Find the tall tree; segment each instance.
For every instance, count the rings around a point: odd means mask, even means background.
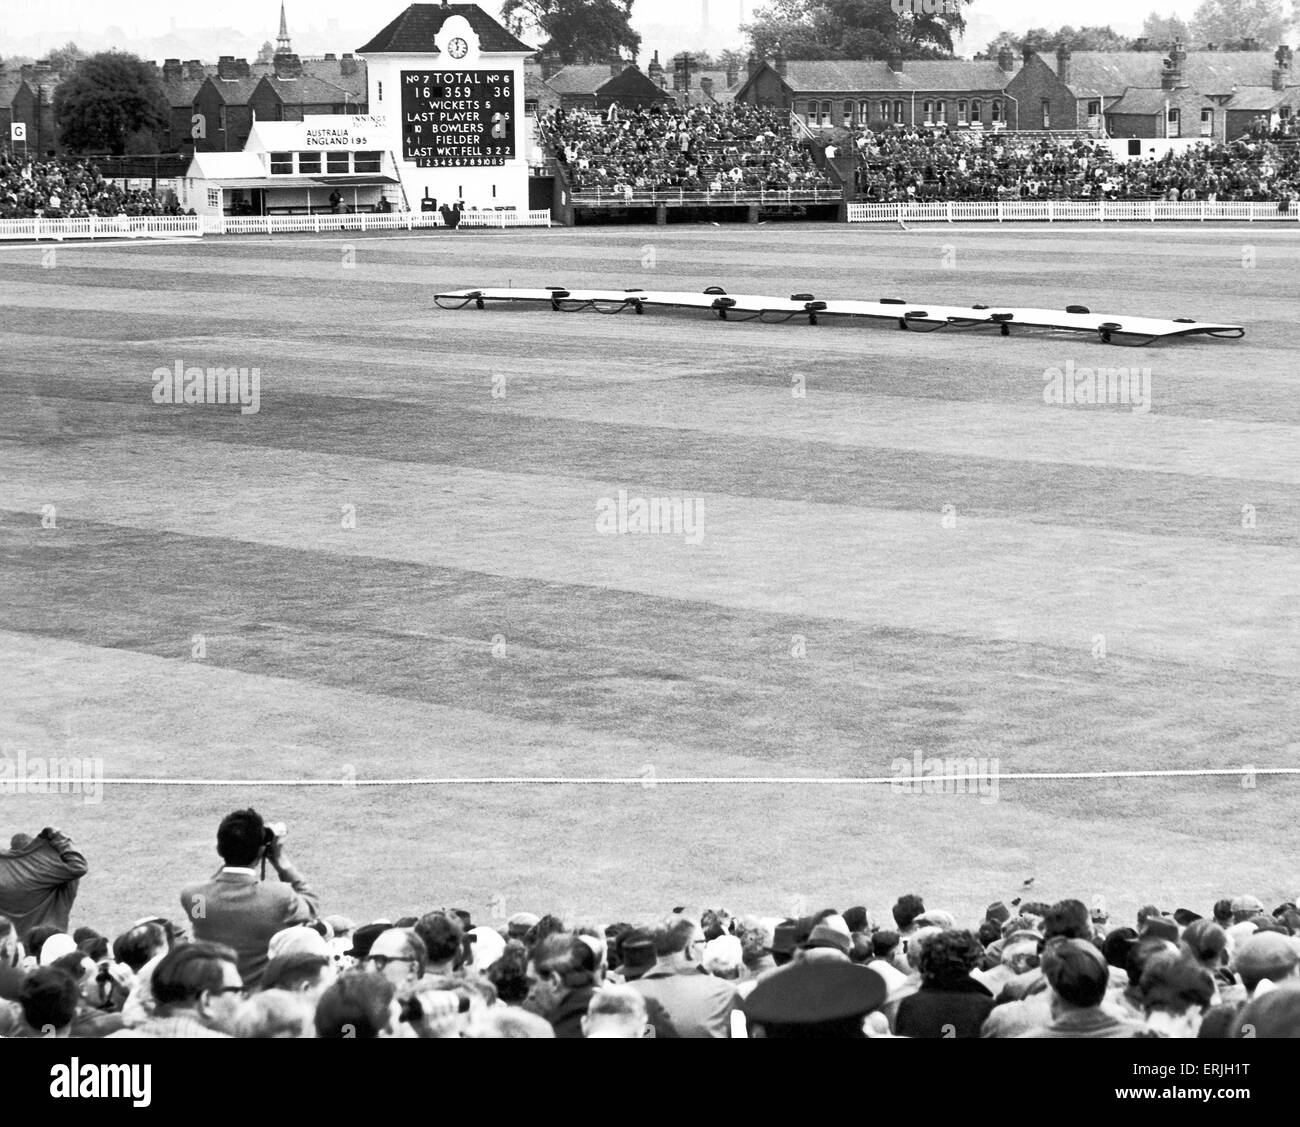
[[[517,36],[538,43],[544,51],[557,53],[564,64],[605,62],[614,57],[625,57],[635,61],[640,49],[641,37],[630,24],[634,0],[505,0],[501,10],[505,24]]]
[[[1261,47],[1275,46],[1282,41],[1289,22],[1283,8],[1282,0],[1202,0],[1191,20],[1191,37],[1199,47],[1211,41],[1226,49],[1242,49],[1248,37],[1257,39]]]
[[[1132,40],[1118,34],[1109,26],[1094,26],[1075,28],[1069,25],[1065,25],[1054,31],[1046,28],[1033,28],[1019,36],[1005,32],[989,43],[980,57],[995,58],[1002,47],[1008,45],[1017,55],[1026,50],[1047,54],[1064,45],[1075,51],[1126,51],[1132,49]]]
[[[1167,48],[1177,40],[1188,46],[1192,41],[1190,24],[1175,13],[1163,16],[1153,10],[1146,18],[1143,25],[1142,35],[1147,38],[1153,47]]]
[[[109,152],[118,156],[125,151],[129,140],[138,150],[140,133],[155,138],[154,152],[166,132],[170,112],[160,79],[152,67],[134,55],[116,52],[103,52],[86,58],[56,86],[54,98],[54,112],[62,144],[74,152]]]
[[[69,41],[62,47],[53,49],[47,54],[46,59],[55,73],[62,74],[71,70],[87,56],[73,41]]]
[[[961,7],[972,0],[961,0],[951,5],[935,5],[942,10],[926,14],[923,5],[900,2],[885,3],[880,0],[776,0],[755,12],[753,21],[743,28],[755,53],[762,57],[783,53],[787,58],[824,59],[884,58],[896,53],[906,58],[951,57],[954,38],[966,29]]]

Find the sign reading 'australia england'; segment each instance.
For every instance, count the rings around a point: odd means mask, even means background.
[[[515,156],[515,142],[513,73],[507,72],[476,70],[415,72],[401,72],[404,158],[426,168],[500,166]]]

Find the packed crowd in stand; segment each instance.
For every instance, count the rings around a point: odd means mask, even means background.
[[[115,935],[69,924],[79,884],[91,867],[67,835],[48,827],[35,837],[17,833],[0,860],[0,1037],[498,1038],[535,1037],[1271,1038],[1300,1036],[1300,911],[1291,900],[1271,910],[1250,894],[1222,899],[1204,912],[1142,907],[1130,926],[1076,900],[996,902],[971,926],[907,893],[886,912],[860,905],[784,919],[680,907],[645,927],[629,922],[587,924],[522,911],[488,927],[449,907],[367,924],[323,912],[318,896],[285,852],[283,830],[245,809],[226,816],[216,834],[222,866],[213,877],[178,890],[178,911],[172,918],[146,917]]]
[[[607,115],[581,111],[552,110],[542,121],[547,141],[557,160],[568,168],[573,190],[629,194],[651,192],[745,192],[829,189],[832,181],[817,166],[811,150],[793,139],[787,114],[741,104],[679,108],[656,107],[616,111],[613,120]]]
[[[57,159],[45,161],[18,160],[0,151],[0,219],[104,217],[180,214],[180,209],[174,204],[168,206],[147,190],[125,188],[113,181],[105,179],[93,162]]]
[[[981,132],[901,129],[878,133],[865,132],[856,138],[858,191],[868,202],[1046,200],[1290,201],[1300,184],[1300,146],[1282,137],[1244,137],[1228,144],[1205,143],[1155,159],[1116,160],[1107,144],[1093,138],[1009,136]]]

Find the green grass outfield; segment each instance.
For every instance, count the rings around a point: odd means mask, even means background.
[[[116,929],[147,912],[176,912],[178,888],[212,870],[216,821],[243,804],[289,823],[293,852],[330,909],[364,919],[455,903],[488,920],[525,908],[599,919],[651,916],[684,901],[779,913],[864,902],[880,913],[907,890],[968,917],[1033,876],[1038,897],[1103,895],[1125,917],[1146,901],[1205,910],[1215,897],[1248,889],[1273,904],[1300,891],[1294,844],[1300,778],[1184,777],[1001,781],[996,802],[840,783],[673,783],[698,778],[823,780],[888,776],[896,756],[996,756],[1003,773],[1295,767],[1300,706],[1300,406],[1296,359],[1300,232],[1262,228],[890,229],[775,225],[244,239],[0,249],[0,718],[6,754],[98,756],[110,779],[315,780],[331,787],[109,785],[98,805],[67,794],[0,796],[0,835],[60,824],[92,859],[74,920]],[[436,289],[509,284],[682,289],[1048,306],[1241,321],[1248,337],[1120,350],[1074,335],[905,334],[882,326],[725,324],[704,316],[434,310]],[[261,411],[153,405],[151,372],[176,363],[260,368]],[[1150,366],[1153,410],[1044,404],[1044,370],[1069,363]],[[704,538],[596,534],[596,502],[619,493],[700,500]],[[629,785],[501,785],[485,781],[513,776],[637,780]],[[345,780],[482,778],[482,785],[363,787]]]

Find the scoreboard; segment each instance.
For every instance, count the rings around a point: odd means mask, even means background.
[[[516,155],[516,138],[514,116],[515,75],[509,71],[473,70],[465,71],[401,71],[403,158],[423,168],[502,166]]]

